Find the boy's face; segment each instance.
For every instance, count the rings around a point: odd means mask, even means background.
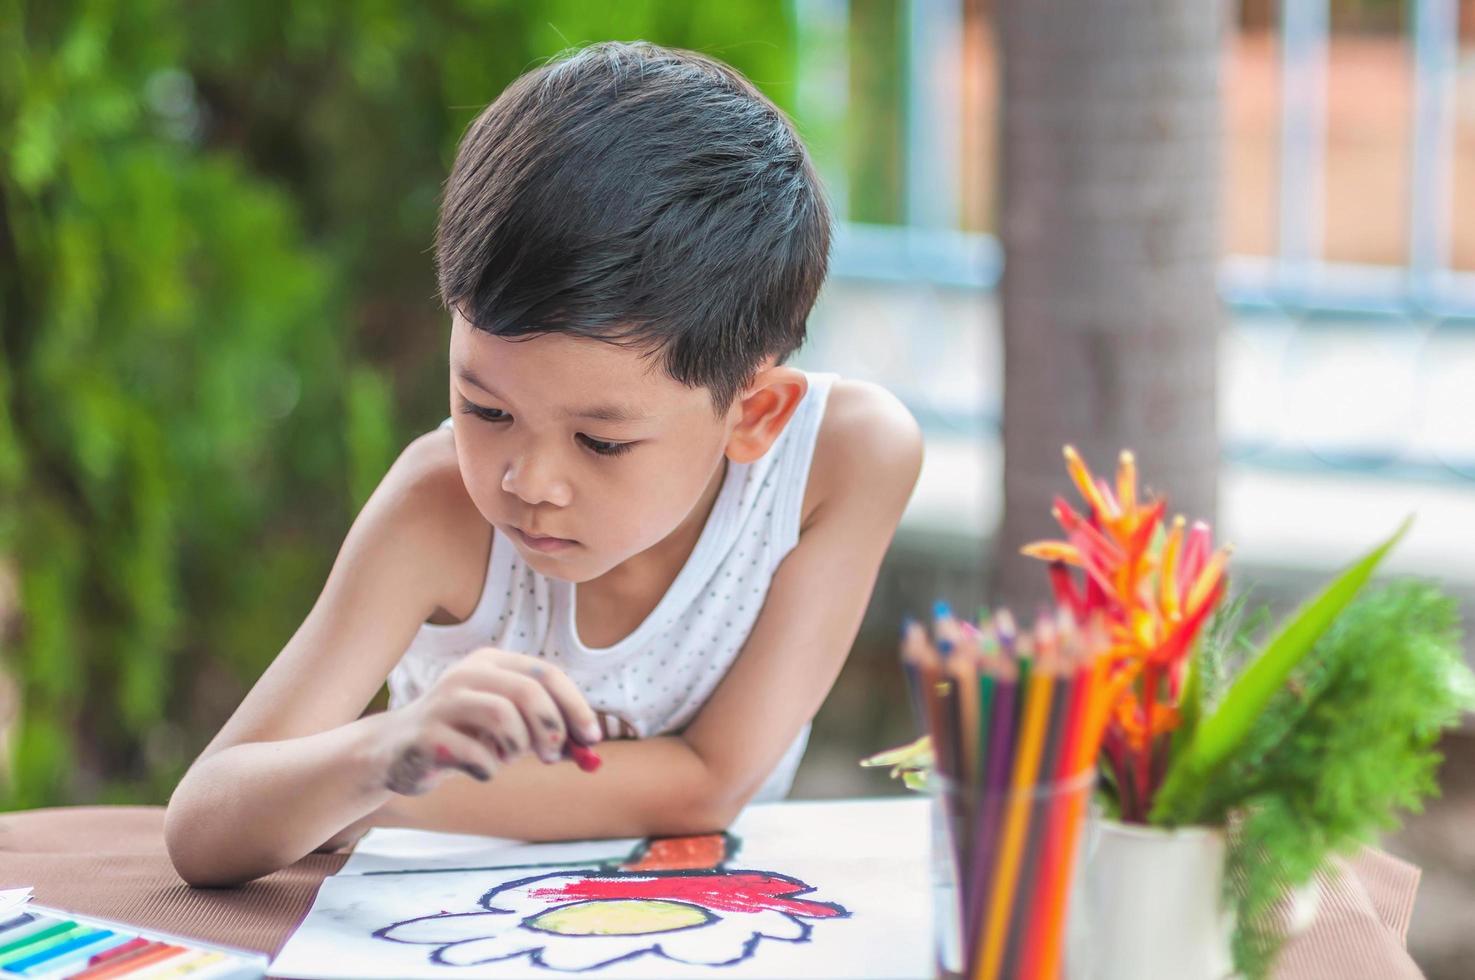
[[[723,419],[715,415],[708,390],[689,388],[666,375],[659,358],[645,357],[637,350],[556,333],[508,340],[475,329],[456,313],[450,343],[450,397],[458,462],[466,489],[482,515],[514,542],[525,561],[543,575],[573,582],[589,581],[666,538],[688,518],[715,476],[741,412],[736,406]]]

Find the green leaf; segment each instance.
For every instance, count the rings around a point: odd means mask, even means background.
[[[1310,602],[1301,607],[1227,691],[1214,713],[1202,721],[1184,750],[1175,753],[1150,816],[1150,822],[1167,826],[1189,821],[1196,817],[1197,789],[1246,737],[1268,704],[1315,643],[1369,579],[1386,554],[1397,544],[1413,521],[1409,517],[1394,534],[1347,569]]]
[[[881,752],[861,760],[860,765],[864,767],[890,766],[890,778],[900,778],[909,789],[925,791],[929,774],[934,765],[930,736],[925,735],[911,743]]]
[[[922,759],[929,765],[931,758],[931,736],[925,735],[910,743],[877,753],[859,761],[862,767],[888,767],[900,765],[918,765]]]

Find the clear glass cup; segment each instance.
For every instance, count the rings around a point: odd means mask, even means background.
[[[932,876],[934,907],[934,956],[938,978],[981,977],[987,980],[1018,976],[1060,977],[1064,972],[1066,930],[1080,859],[1080,842],[1095,776],[1093,768],[1071,778],[992,793],[960,794],[956,782],[935,772],[929,775],[932,825]]]

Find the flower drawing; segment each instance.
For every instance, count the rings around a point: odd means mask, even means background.
[[[478,912],[442,912],[396,923],[374,932],[376,937],[395,942],[431,946],[430,962],[448,966],[466,966],[526,957],[530,964],[556,971],[586,972],[645,955],[690,965],[725,966],[750,958],[764,941],[807,943],[815,920],[848,917],[848,911],[837,904],[803,898],[815,889],[794,877],[767,871],[727,869],[721,865],[732,839],[723,835],[658,840],[617,868],[553,871],[499,884],[480,897]]]

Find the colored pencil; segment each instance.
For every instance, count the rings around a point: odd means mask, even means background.
[[[952,692],[954,730],[947,734],[956,738],[957,748],[955,762],[958,771],[955,776],[958,822],[956,829],[956,868],[968,867],[972,845],[970,830],[974,823],[976,806],[972,789],[977,779],[978,759],[976,732],[979,724],[979,699],[977,642],[964,631],[956,629],[956,647],[946,664]]]
[[[966,637],[960,637],[947,666],[956,709],[959,781],[963,787],[971,785],[976,778],[978,767],[978,741],[970,735],[978,730],[980,706],[978,679],[977,643]]]
[[[973,774],[973,783],[975,787],[981,784],[985,774],[988,749],[988,733],[991,727],[995,691],[998,681],[998,675],[992,670],[988,669],[985,658],[981,658],[976,684],[978,706],[978,721],[976,729],[976,736],[973,740],[976,769]]]
[[[1061,867],[1069,858],[1063,836],[1070,821],[1069,815],[1075,796],[1083,796],[1087,790],[1075,784],[1081,768],[1079,745],[1082,729],[1083,709],[1089,693],[1089,668],[1082,665],[1070,664],[1067,701],[1063,725],[1062,744],[1053,769],[1055,784],[1064,788],[1051,798],[1044,820],[1043,845],[1036,864],[1039,872],[1033,880],[1033,896],[1027,907],[1028,931],[1023,938],[1019,976],[1052,976],[1039,972],[1044,942],[1055,907],[1063,901],[1063,890],[1068,880],[1069,869]]]
[[[922,702],[923,694],[918,664],[906,655],[906,639],[915,622],[909,616],[903,624],[901,632],[901,646],[902,650],[901,663],[908,692],[908,698],[915,725],[924,731],[928,730],[927,716]]]
[[[1068,795],[1057,846],[1060,855],[1049,872],[1050,880],[1047,913],[1039,943],[1039,976],[1054,977],[1058,975],[1063,942],[1070,878],[1079,841],[1080,826],[1085,813],[1088,794],[1083,791]],[[1104,657],[1098,657],[1085,668],[1087,677],[1079,721],[1082,736],[1076,740],[1076,754],[1071,764],[1073,778],[1081,778],[1089,771],[1099,750],[1101,733],[1110,704],[1105,682],[1107,665]]]
[[[1012,909],[1029,817],[1032,788],[1036,782],[1053,688],[1053,679],[1046,669],[1035,669],[1029,677],[1025,710],[1015,767],[1010,780],[998,860],[993,871],[979,964],[983,980],[994,980],[999,976],[1008,924]]]
[[[1032,913],[1041,878],[1040,873],[1047,867],[1045,853],[1055,801],[1062,796],[1059,777],[1059,758],[1064,752],[1065,729],[1072,700],[1072,677],[1064,665],[1055,660],[1047,666],[1052,690],[1044,744],[1036,781],[1041,787],[1028,802],[1028,822],[1023,853],[1021,873],[1005,947],[1003,976],[1026,976],[1020,970],[1033,920]]]
[[[1006,671],[996,680],[988,746],[989,750],[974,839],[964,895],[965,948],[971,957],[981,930],[988,887],[997,851],[996,843],[1014,749],[1017,670],[1012,663],[1005,662]]]
[[[939,756],[938,735],[940,725],[934,688],[935,682],[935,654],[926,638],[925,630],[919,622],[909,621],[902,631],[901,652],[903,661],[909,668],[909,674],[914,677],[919,696],[918,700],[925,730],[932,735],[934,764],[940,771],[943,767]]]

